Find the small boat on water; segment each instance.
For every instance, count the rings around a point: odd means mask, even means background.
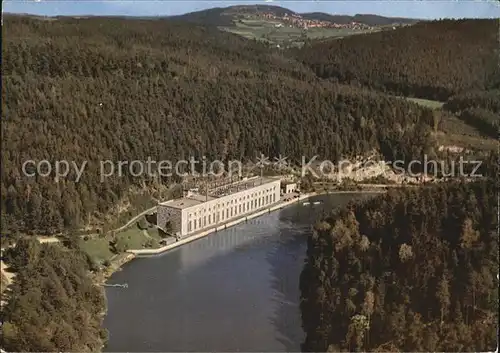
[[[321,204],[321,201],[317,201],[312,204],[316,205]]]
[[[303,205],[305,206],[311,204],[308,202],[304,202]]]

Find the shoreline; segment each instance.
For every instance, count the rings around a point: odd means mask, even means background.
[[[279,202],[273,206],[263,210],[244,216],[220,226],[212,228],[160,248],[152,249],[128,250],[120,260],[116,261],[111,261],[111,265],[96,278],[96,283],[101,289],[106,302],[106,306],[105,310],[102,314],[103,319],[108,313],[107,298],[105,285],[111,276],[115,273],[122,270],[122,266],[132,261],[139,256],[146,257],[163,254],[173,249],[202,238],[240,223],[245,222],[250,219],[256,218],[307,199],[318,196],[334,194],[342,194],[377,193],[382,194],[387,192],[387,189],[375,188],[371,190],[341,190],[329,192],[324,191],[307,193],[291,200],[283,202]],[[106,346],[105,342],[102,348]]]
[[[130,262],[137,257],[145,257],[159,255],[163,254],[171,250],[186,244],[205,237],[209,235],[241,223],[284,208],[309,198],[323,195],[338,194],[377,193],[384,193],[388,190],[377,188],[372,190],[342,190],[327,192],[313,192],[301,195],[298,197],[288,201],[280,202],[272,206],[236,219],[216,227],[210,228],[165,246],[153,249],[130,249],[125,252],[126,255],[117,262],[113,261],[110,267],[102,273],[98,283],[100,285],[105,284],[110,277],[116,272],[120,271],[123,265]]]
[[[317,196],[317,193],[305,194],[291,200],[279,202],[274,205],[240,217],[226,223],[204,230],[168,245],[154,249],[148,249],[128,250],[127,252],[134,254],[136,256],[144,256],[157,255],[204,237],[216,232],[221,231],[238,224],[249,220],[285,207],[310,197]]]

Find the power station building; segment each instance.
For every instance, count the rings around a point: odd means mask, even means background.
[[[183,198],[171,200],[159,204],[157,210],[157,226],[165,231],[168,227],[173,235],[184,237],[197,232],[214,227],[270,206],[280,201],[280,179],[255,177],[244,181],[214,189],[210,194],[202,195],[195,193],[189,193]]]

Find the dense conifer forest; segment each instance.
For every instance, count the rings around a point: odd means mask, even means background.
[[[493,20],[448,20],[423,22],[393,31],[386,31],[360,36],[352,36],[344,39],[315,42],[302,48],[298,55],[301,60],[314,69],[318,76],[325,78],[333,78],[343,82],[358,83],[401,95],[445,101],[451,96],[471,90],[487,90],[500,87],[500,69],[498,65],[498,34],[499,22]]]
[[[16,16],[5,20],[4,33],[2,103],[4,152],[2,156],[2,226],[4,232],[50,234],[95,223],[116,203],[134,189],[151,189],[156,184],[170,181],[133,177],[129,174],[100,181],[98,161],[147,160],[175,160],[204,155],[209,159],[252,159],[261,153],[271,156],[286,155],[299,161],[317,155],[335,160],[342,156],[359,154],[381,148],[388,160],[418,158],[435,146],[430,134],[432,119],[427,110],[414,104],[363,89],[320,81],[309,68],[265,45],[209,28],[165,21],[110,19],[63,19],[44,21]],[[25,160],[74,161],[79,165],[88,160],[83,178],[76,184],[74,172],[58,182],[51,177],[30,178],[22,175],[21,166]]]
[[[491,180],[470,184],[448,184],[413,190],[397,191],[335,213],[318,224],[308,241],[307,260],[301,276],[302,308],[303,324],[307,337],[303,347],[304,351],[384,351],[388,352],[409,351],[493,351],[497,346],[498,312],[498,186]]]
[[[1,297],[8,302],[1,310],[1,322],[2,348],[10,352],[61,352],[95,352],[100,350],[108,334],[101,327],[105,306],[104,298],[101,288],[95,286],[88,275],[89,267],[88,257],[76,249],[66,248],[60,245],[40,244],[36,239],[23,239],[18,241],[15,247],[5,251],[5,258],[11,269],[16,272],[13,282]]]
[[[499,102],[495,89],[500,89],[494,46],[497,27],[494,21],[438,21],[381,33],[311,44],[298,52],[284,51],[211,28],[175,21],[108,18],[71,19],[63,18],[43,20],[20,16],[4,16],[2,70],[2,163],[1,186],[2,236],[69,233],[68,244],[48,245],[24,238],[2,256],[15,273],[13,284],[2,294],[9,302],[2,310],[2,348],[12,351],[99,351],[107,336],[100,326],[105,305],[102,293],[91,281],[92,260],[76,247],[76,231],[102,225],[110,210],[139,191],[161,199],[161,190],[178,179],[135,177],[130,172],[100,181],[99,160],[176,160],[205,156],[210,160],[253,159],[262,153],[271,157],[285,154],[291,161],[316,155],[335,161],[377,150],[387,161],[419,159],[437,154],[436,136],[440,125],[440,113],[386,93],[446,100],[443,116],[456,116],[490,137],[498,126]],[[498,176],[498,155],[490,154],[481,171],[489,180],[466,184],[457,183],[396,192],[335,213],[318,224],[308,240],[308,260],[301,277],[303,324],[307,335],[304,350],[454,351],[492,350],[496,341],[498,252],[496,184],[491,181]],[[87,163],[82,179],[77,182],[75,171],[59,180],[50,177],[26,177],[21,170],[24,160],[56,162],[62,160]]]
[[[475,127],[484,134],[498,139],[500,124],[500,89],[486,91],[469,91],[461,94],[455,95],[448,99],[444,106],[445,109],[454,113],[461,119],[470,125]]]

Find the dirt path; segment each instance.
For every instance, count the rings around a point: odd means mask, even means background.
[[[142,231],[144,236],[149,239],[153,239],[149,234],[147,230],[144,230]]]
[[[140,218],[147,214],[156,210],[157,206],[155,206],[151,208],[144,211],[138,215],[129,220],[125,225],[121,227],[114,230],[112,231],[116,232],[119,232],[125,229]]]

